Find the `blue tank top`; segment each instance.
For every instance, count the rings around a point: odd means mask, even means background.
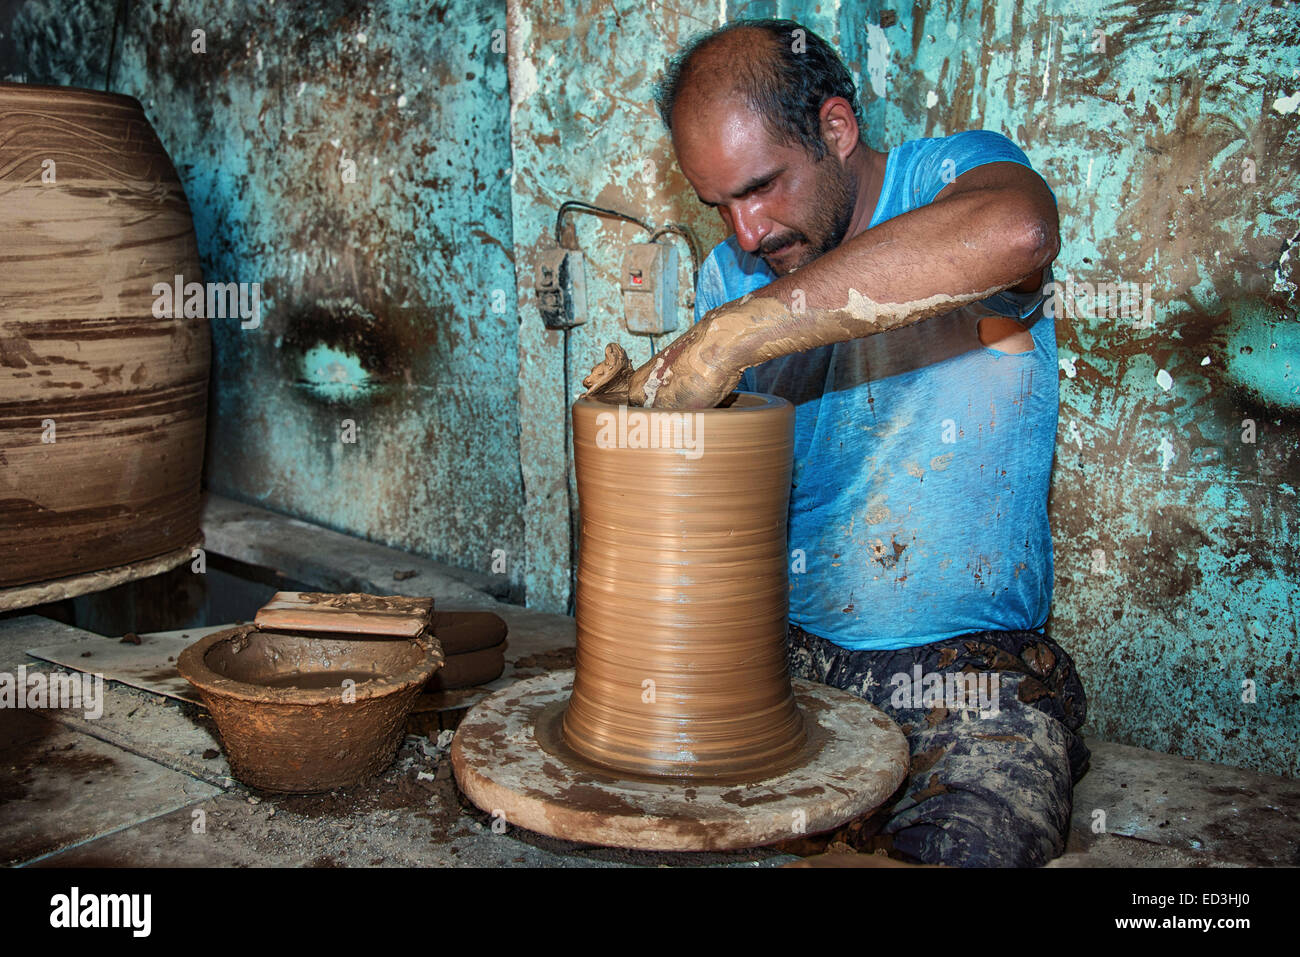
[[[796,408],[794,463],[789,520],[790,620],[846,649],[895,649],[920,645],[980,630],[1040,629],[1048,616],[1053,586],[1053,551],[1046,507],[1058,420],[1058,364],[1054,322],[1044,316],[1042,293],[1007,293],[889,332],[771,360],[746,372],[739,388],[786,397]],[[1024,153],[1000,133],[970,131],[943,138],[909,141],[890,151],[873,226],[928,203],[957,175],[987,162],[1011,161],[1030,166]],[[713,249],[700,271],[695,317],[764,286],[775,278],[762,260],[741,250],[733,236]],[[977,333],[978,320],[995,313],[1028,325],[1035,347],[1027,353],[1005,353],[982,345]]]

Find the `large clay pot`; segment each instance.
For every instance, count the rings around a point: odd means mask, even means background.
[[[738,392],[727,406],[693,413],[632,409],[597,398],[582,398],[573,406],[574,456],[582,516],[576,604],[577,646],[574,688],[563,719],[564,742],[584,759],[623,773],[702,780],[762,779],[789,767],[805,741],[803,720],[792,693],[785,648],[788,589],[786,539],[793,447],[793,406],[783,398]]]
[[[189,206],[173,166],[138,102],[130,97],[66,88],[0,84],[0,368],[0,588],[128,565],[184,548],[199,539],[200,488],[210,353],[209,325],[204,318],[154,318],[155,283],[203,282]]]

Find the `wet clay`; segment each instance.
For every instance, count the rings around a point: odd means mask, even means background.
[[[344,682],[351,681],[354,685],[384,677],[380,673],[355,670],[338,670],[315,672],[293,672],[261,678],[253,682],[264,687],[304,690],[321,689],[343,689]]]
[[[594,764],[631,774],[696,779],[763,779],[793,764],[806,737],[787,671],[785,637],[787,607],[786,526],[793,444],[793,405],[780,398],[740,393],[728,407],[686,414],[648,413],[598,399],[580,399],[573,407],[574,452],[581,512],[581,533],[577,587],[576,678],[563,721],[564,742],[576,753]]]
[[[500,677],[504,670],[506,642],[476,651],[447,655],[445,663],[431,679],[425,689],[428,694],[484,685]]]
[[[392,760],[420,690],[444,660],[435,638],[391,639],[261,631],[251,624],[210,634],[180,654],[176,669],[197,688],[218,727],[234,776],[243,783],[274,792],[307,793],[355,785],[381,772]],[[348,677],[356,684],[344,686]]]
[[[734,389],[746,369],[782,356],[884,332],[987,298],[1002,286],[962,295],[938,294],[919,300],[897,303],[881,303],[850,287],[845,304],[838,308],[793,307],[790,291],[780,295],[753,293],[713,310],[635,371],[623,350],[618,344],[608,344],[604,357],[584,380],[588,397],[616,398],[633,406],[678,409],[710,408]],[[790,284],[780,279],[779,290]]]
[[[503,619],[490,612],[468,611],[438,611],[433,616],[431,628],[441,645],[445,654],[449,656],[464,654],[503,645],[507,635],[507,626]]]
[[[76,89],[0,83],[0,281],[0,588],[72,578],[110,567],[124,581],[151,575],[144,562],[198,543],[210,348],[208,319],[154,317],[155,283],[203,282],[190,211],[176,171],[136,99]]]
[[[442,647],[445,657],[444,665],[432,677],[424,691],[429,694],[481,685],[493,681],[504,673],[507,625],[500,617],[490,612],[470,611],[435,612],[432,619],[431,629]]]

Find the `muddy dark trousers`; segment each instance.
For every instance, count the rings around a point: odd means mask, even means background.
[[[792,676],[839,687],[876,705],[901,727],[910,744],[911,770],[899,797],[880,813],[885,822],[880,832],[894,849],[919,862],[965,866],[1040,866],[1064,851],[1072,808],[1072,787],[1087,770],[1090,754],[1078,732],[1086,717],[1086,697],[1072,660],[1062,648],[1037,631],[982,632],[897,651],[849,651],[790,624],[787,639]]]

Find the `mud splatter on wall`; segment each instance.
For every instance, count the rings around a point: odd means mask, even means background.
[[[691,221],[712,245],[721,231],[688,192],[650,105],[651,87],[666,54],[694,32],[740,16],[791,16],[836,43],[859,79],[870,145],[882,150],[912,138],[981,127],[1003,132],[1020,144],[1054,187],[1062,215],[1060,351],[1061,429],[1050,505],[1057,557],[1052,634],[1073,652],[1092,696],[1088,732],[1115,740],[1280,773],[1300,773],[1295,585],[1300,579],[1296,492],[1300,479],[1300,339],[1295,306],[1297,209],[1298,122],[1300,23],[1294,3],[1053,3],[735,3],[643,8],[632,3],[563,5],[510,2],[516,249],[521,278],[521,408],[527,409],[522,458],[529,508],[530,595],[554,608],[563,604],[567,540],[561,510],[562,375],[558,334],[543,331],[532,299],[531,258],[547,241],[554,208],[563,197],[600,201],[653,218]],[[572,333],[571,388],[607,339],[621,342],[634,357],[648,355],[646,340],[627,334],[613,277],[620,245],[638,239],[636,227],[590,220],[578,227],[588,262],[590,322]]]
[[[1055,273],[1065,286],[1057,333],[1061,359],[1061,424],[1050,510],[1056,554],[1056,590],[1050,629],[1074,655],[1091,693],[1089,732],[1114,740],[1275,772],[1299,773],[1296,582],[1300,581],[1297,494],[1300,476],[1300,327],[1296,320],[1296,260],[1287,251],[1299,228],[1296,157],[1300,152],[1300,118],[1287,98],[1300,90],[1300,11],[1288,3],[950,4],[841,6],[827,21],[862,74],[870,74],[873,55],[884,71],[864,78],[869,133],[883,149],[904,139],[979,127],[1003,131],[1023,147],[1057,193],[1064,242]]]
[[[649,101],[662,60],[689,35],[740,15],[797,16],[839,46],[859,79],[872,147],[983,126],[1017,140],[1055,190],[1062,215],[1061,422],[1051,506],[1057,560],[1052,634],[1073,652],[1091,693],[1090,734],[1271,772],[1300,772],[1296,583],[1300,578],[1300,411],[1296,155],[1300,155],[1300,16],[1294,2],[984,2],[614,3],[512,0],[480,5],[254,3],[234,19],[215,3],[131,4],[127,26],[111,44],[114,2],[27,0],[20,55],[28,80],[100,86],[111,69],[114,88],[140,97],[186,179],[210,273],[267,283],[260,337],[218,329],[210,479],[215,489],[480,570],[500,546],[534,607],[564,609],[569,594],[563,335],[543,329],[532,287],[538,252],[551,240],[557,204],[571,197],[697,228],[706,248],[722,238],[720,223],[692,198]],[[636,226],[584,216],[572,221],[587,262],[589,321],[569,335],[569,393],[609,339],[643,359],[651,344],[625,331],[615,278],[624,244],[646,238]],[[360,450],[333,441],[345,407],[374,441]],[[189,53],[190,30],[208,24],[209,56],[199,63]],[[356,182],[342,183],[343,161],[356,161]],[[498,27],[509,52],[492,51]]]

